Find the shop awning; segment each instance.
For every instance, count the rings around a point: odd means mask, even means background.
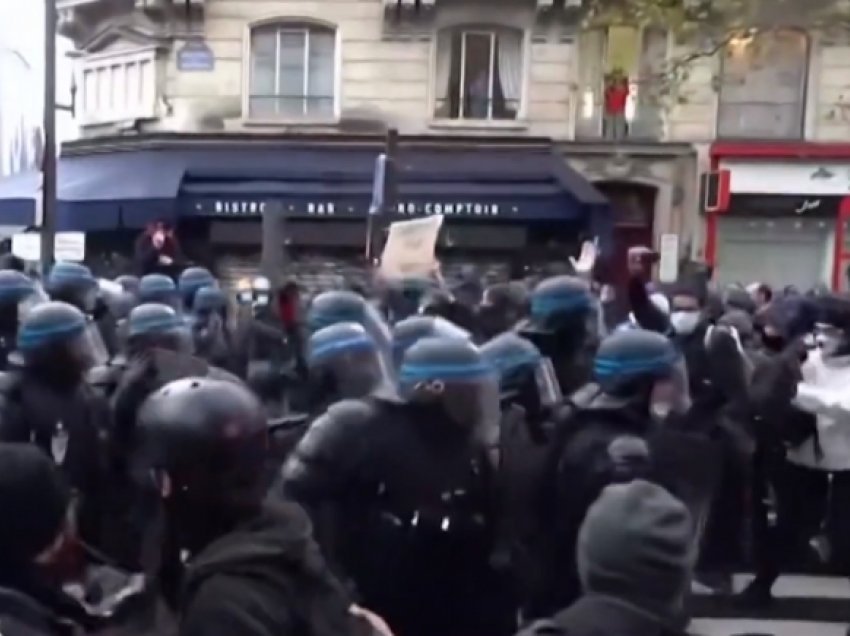
[[[291,217],[351,216],[364,217],[369,213],[374,165],[379,149],[338,145],[276,147],[222,144],[218,145],[102,153],[60,158],[58,168],[58,196],[57,229],[86,231],[124,227],[139,228],[156,218],[173,218],[177,216],[244,217],[259,216],[268,200],[279,200]],[[610,222],[607,199],[547,147],[534,147],[431,150],[403,147],[397,158],[399,189],[399,201],[392,214],[402,217],[444,213],[448,218],[519,221],[588,220],[596,233],[603,233]],[[0,182],[0,224],[32,224],[41,175],[32,173]]]
[[[183,173],[181,160],[168,151],[146,151],[142,152],[108,153],[59,158],[57,172],[57,230],[87,231],[123,227],[142,227],[155,218],[173,218],[176,212],[175,203]],[[35,225],[37,201],[40,197],[41,172],[34,171],[16,175],[0,181],[0,225]]]
[[[575,220],[607,215],[608,201],[590,183],[550,151],[513,150],[437,151],[406,150],[399,153],[396,162],[398,173],[398,201],[392,213],[399,216],[443,214],[450,218],[486,218],[495,221]],[[277,199],[282,201],[285,213],[292,217],[365,217],[368,213],[371,200],[373,170],[376,153],[336,149],[332,152],[242,155],[237,161],[229,160],[225,170],[214,166],[215,156],[207,153],[205,166],[193,165],[187,172],[181,188],[181,213],[221,217],[248,217],[261,215],[266,202]]]

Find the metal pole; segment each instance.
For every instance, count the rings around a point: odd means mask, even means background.
[[[384,188],[382,200],[383,208],[377,217],[370,216],[369,239],[369,246],[370,256],[374,258],[381,255],[384,246],[385,238],[385,231],[391,221],[390,215],[397,205],[397,182],[398,168],[396,164],[398,143],[398,131],[394,129],[388,129],[386,136],[384,154],[386,155],[388,168],[383,184]]]
[[[44,142],[43,162],[42,169],[43,178],[42,193],[41,264],[43,275],[47,275],[54,260],[54,247],[56,227],[57,181],[56,174],[57,168],[56,153],[56,40],[57,20],[56,0],[45,0],[44,45],[45,59],[43,128]]]

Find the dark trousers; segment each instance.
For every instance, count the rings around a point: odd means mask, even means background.
[[[770,475],[776,496],[776,525],[772,528],[762,528],[762,537],[767,541],[756,550],[756,579],[759,585],[771,587],[783,570],[798,564],[808,554],[811,539],[820,532],[823,527],[831,545],[831,565],[834,573],[850,577],[850,508],[847,504],[850,499],[850,471],[832,473],[831,487],[829,473],[798,466],[783,460],[777,462]]]

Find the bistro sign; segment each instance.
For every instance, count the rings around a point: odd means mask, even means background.
[[[443,215],[449,217],[481,218],[501,216],[506,213],[517,213],[517,207],[507,208],[495,203],[469,202],[462,201],[454,202],[416,202],[402,201],[397,204],[393,213],[405,216],[420,216]],[[284,205],[284,211],[290,215],[302,215],[323,217],[332,216],[352,216],[359,213],[366,215],[366,208],[332,201],[308,201]],[[199,212],[219,216],[253,216],[262,215],[266,208],[266,202],[254,200],[215,200],[208,204],[200,203],[196,206]]]

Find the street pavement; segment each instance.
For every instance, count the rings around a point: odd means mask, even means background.
[[[782,576],[773,591],[777,599],[769,609],[757,612],[744,610],[717,598],[699,595],[695,602],[694,615],[700,617],[695,619],[689,629],[690,633],[699,636],[745,636],[762,635],[785,636],[846,636],[850,620],[850,581],[844,578],[819,576]],[[747,575],[735,576],[735,589],[741,591],[752,577]]]

